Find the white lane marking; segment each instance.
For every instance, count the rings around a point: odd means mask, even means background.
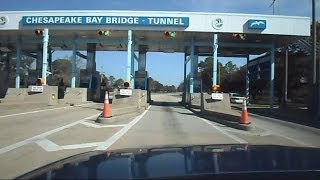
[[[20,147],[29,143],[34,142],[38,140],[44,139],[47,136],[60,131],[78,124],[81,122],[85,121],[86,119],[90,119],[97,116],[101,114],[102,113],[100,113],[82,119],[67,125],[57,128],[41,134],[27,139],[11,145],[5,147],[0,149],[0,155],[7,152]]]
[[[138,116],[128,124],[128,125],[124,127],[116,133],[111,137],[109,138],[104,142],[100,144],[99,145],[95,150],[106,150],[108,148],[124,135],[127,131],[135,125],[148,111],[150,109],[151,105],[142,113],[142,114]]]
[[[98,128],[102,127],[99,125],[87,122],[81,122],[80,124],[84,125],[88,127],[94,128]]]
[[[51,141],[47,139],[44,139],[36,141],[36,145],[37,144],[41,147],[48,152],[62,150],[62,148],[58,145]]]
[[[61,107],[46,109],[44,109],[32,111],[20,113],[12,114],[0,116],[0,118],[15,116],[29,114],[41,112],[46,111],[56,110],[69,108],[74,106],[64,106],[66,107]],[[94,104],[89,103],[87,104],[80,104],[76,106],[73,107],[82,107],[93,106]]]
[[[91,143],[87,143],[79,144],[67,145],[61,146],[61,148],[66,150],[75,149],[84,148],[95,147],[102,143],[103,142],[95,142]]]
[[[127,125],[128,124],[122,124],[108,125],[100,125],[84,121],[83,122],[79,123],[88,127],[95,128],[108,128],[119,127],[123,127]]]
[[[204,122],[210,125],[225,135],[238,142],[242,144],[248,144],[248,142],[238,137],[228,133],[220,128],[216,126],[209,121],[205,119],[201,118],[198,119],[200,119]]]
[[[46,111],[56,110],[61,109],[65,109],[73,106],[65,106],[67,107],[63,107],[55,108],[47,109],[32,111],[20,113],[6,115],[0,116],[0,118],[15,116],[29,114],[41,112]]]
[[[105,125],[101,126],[101,128],[110,127],[123,127],[129,124],[119,124],[117,125]]]

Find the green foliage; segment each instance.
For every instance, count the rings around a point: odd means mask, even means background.
[[[149,80],[149,85],[151,92],[176,92],[176,87],[174,85],[168,86],[170,85],[164,85],[150,77]]]
[[[217,76],[218,74],[218,79],[217,83],[221,85],[221,89],[224,91],[228,90],[232,87],[235,87],[228,85],[231,83],[230,80],[235,79],[231,74],[235,74],[239,69],[237,66],[230,61],[223,66],[223,64],[219,62],[218,61],[218,66],[217,71],[218,69]],[[213,71],[212,73],[213,65],[213,58],[211,57],[207,57],[204,61],[200,62],[198,66],[202,69],[203,91],[210,92],[212,91],[212,77]]]

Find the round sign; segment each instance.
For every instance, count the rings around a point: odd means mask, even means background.
[[[219,30],[222,28],[223,24],[223,20],[221,18],[217,18],[213,20],[212,23],[213,28]]]
[[[4,16],[0,16],[0,26],[4,26],[8,21],[8,17]]]

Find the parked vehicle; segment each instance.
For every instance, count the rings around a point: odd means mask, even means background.
[[[230,98],[230,102],[233,103],[239,104],[243,103],[243,101],[245,97],[245,96],[238,93],[229,93]]]

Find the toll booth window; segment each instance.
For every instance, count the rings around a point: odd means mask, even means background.
[[[97,87],[97,82],[98,82],[96,77],[93,77],[92,80],[91,88],[94,89],[98,88]]]

